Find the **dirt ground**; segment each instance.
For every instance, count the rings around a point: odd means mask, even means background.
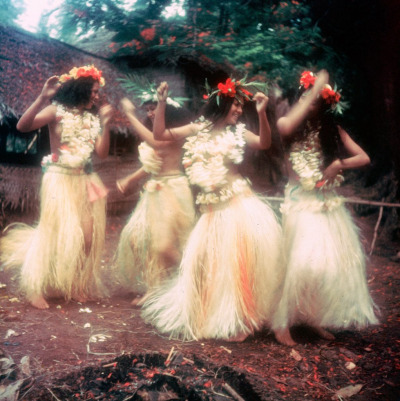
[[[372,296],[380,308],[380,325],[361,331],[337,331],[335,341],[320,340],[304,327],[293,328],[293,337],[299,344],[291,348],[279,345],[266,329],[240,343],[213,340],[186,342],[171,340],[159,334],[142,320],[139,307],[130,306],[133,294],[123,292],[114,279],[113,255],[120,232],[128,217],[124,214],[108,216],[106,248],[102,263],[104,275],[113,292],[110,298],[83,304],[73,302],[65,303],[62,299],[50,301],[50,309],[42,311],[33,308],[18,295],[16,281],[9,272],[0,271],[0,400],[178,400],[313,400],[350,399],[355,401],[400,400],[400,336],[400,264],[392,259],[397,250],[393,244],[378,244],[368,263],[368,279]],[[360,221],[366,247],[370,242],[376,215]]]

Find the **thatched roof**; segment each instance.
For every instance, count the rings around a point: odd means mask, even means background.
[[[205,78],[212,84],[221,80],[223,76],[233,72],[232,66],[218,64],[201,54],[182,54],[176,50],[162,56],[155,51],[151,49],[139,55],[127,55],[123,56],[115,55],[108,59],[86,50],[80,49],[46,36],[27,32],[15,27],[0,25],[0,103],[19,118],[40,93],[44,83],[51,75],[60,75],[68,71],[75,66],[93,64],[103,71],[106,82],[102,92],[107,101],[116,107],[121,98],[127,94],[120,84],[117,79],[133,72],[160,77],[160,70],[169,71],[165,78],[175,81],[179,95],[191,97],[196,101],[200,91],[204,84]],[[114,121],[119,130],[125,131],[128,124],[125,118],[117,111]],[[0,113],[0,122],[3,118],[5,113]]]
[[[107,84],[102,89],[103,96],[112,104],[117,105],[119,101],[126,94],[116,79],[122,75],[114,65],[105,59],[50,38],[20,30],[13,27],[0,25],[0,102],[7,111],[12,110],[18,118],[39,95],[45,81],[52,75],[60,75],[68,71],[75,66],[94,64],[102,70]],[[115,126],[126,126],[126,121],[121,114],[116,113],[115,120]],[[1,113],[0,118],[4,118],[4,113]]]

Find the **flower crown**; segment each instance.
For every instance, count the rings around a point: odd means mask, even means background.
[[[68,74],[64,74],[59,77],[59,81],[60,83],[64,83],[72,79],[78,79],[82,77],[91,77],[95,80],[99,81],[100,86],[104,86],[105,85],[105,81],[103,77],[102,76],[102,71],[98,70],[94,65],[86,65],[88,66],[76,67],[72,68],[69,72]]]
[[[248,89],[253,88],[257,90],[266,91],[267,83],[255,82],[246,82],[246,76],[240,80],[237,80],[233,78],[229,78],[223,83],[218,83],[217,89],[212,90],[206,79],[205,86],[207,94],[203,95],[203,99],[209,101],[212,97],[216,96],[216,102],[219,107],[220,97],[222,96],[234,98],[241,103],[243,98],[245,102],[246,101],[250,101],[254,95]]]
[[[145,103],[150,102],[157,103],[158,101],[156,84],[154,82],[150,82],[147,78],[138,76],[134,74],[130,74],[125,78],[119,78],[118,80],[127,91],[132,93],[136,97],[140,100],[140,107]],[[167,96],[166,103],[177,108],[182,107],[183,103],[189,100],[189,98],[183,97],[173,97]]]
[[[347,107],[347,103],[340,100],[341,96],[340,91],[335,88],[333,89],[329,84],[325,84],[323,88],[320,93],[320,95],[324,100],[326,104],[331,106],[330,108],[333,112],[341,114],[346,107]],[[305,71],[301,74],[300,81],[300,88],[304,88],[305,90],[309,90],[315,83],[317,76],[313,72],[309,71]]]

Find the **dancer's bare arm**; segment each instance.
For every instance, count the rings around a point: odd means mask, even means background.
[[[95,146],[95,150],[98,156],[102,159],[106,158],[108,156],[110,144],[110,124],[112,117],[113,113],[113,109],[111,105],[107,104],[100,108],[99,113],[102,129],[102,134],[98,136]]]
[[[246,131],[246,141],[249,147],[256,149],[269,149],[271,145],[271,131],[269,123],[266,114],[266,110],[268,103],[268,98],[264,93],[258,92],[254,95],[253,99],[256,103],[256,107],[258,115],[259,121],[259,135],[256,135],[250,131]]]
[[[365,166],[370,164],[370,159],[366,152],[354,141],[344,129],[339,126],[338,128],[341,140],[345,148],[349,155],[349,157],[344,159],[337,159],[332,162],[325,170],[323,179],[330,179],[335,177],[339,173],[343,170],[357,168]]]
[[[49,104],[50,100],[57,92],[60,86],[58,79],[58,76],[53,76],[48,79],[44,85],[41,93],[28,109],[24,112],[17,124],[17,129],[22,132],[31,132],[55,121],[56,115],[56,107]]]
[[[279,133],[283,136],[288,136],[295,132],[298,128],[303,122],[306,118],[309,111],[310,107],[316,100],[325,84],[327,84],[329,80],[329,75],[326,70],[321,70],[318,74],[314,85],[309,94],[300,101],[296,103],[286,116],[280,118],[277,122],[277,126]]]
[[[170,145],[171,141],[159,141],[154,138],[153,133],[144,126],[136,116],[136,109],[133,103],[127,98],[123,98],[120,103],[123,110],[134,130],[142,140],[146,142],[154,149],[165,147]]]
[[[165,124],[165,116],[166,102],[168,95],[168,85],[166,82],[162,82],[157,90],[158,102],[155,112],[155,118],[153,128],[153,134],[155,140],[164,141],[173,141],[180,140],[188,136],[196,133],[199,129],[198,124],[190,124],[175,128],[171,129],[166,129]]]
[[[119,191],[123,194],[127,194],[129,189],[132,185],[148,175],[150,174],[146,172],[143,167],[139,168],[139,169],[125,177],[118,180],[117,179],[116,185]]]

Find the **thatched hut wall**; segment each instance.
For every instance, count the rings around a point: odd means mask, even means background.
[[[121,98],[127,94],[116,80],[124,75],[113,64],[105,59],[50,38],[33,34],[11,27],[0,25],[0,204],[2,209],[33,212],[37,209],[41,175],[40,160],[49,150],[46,127],[39,132],[36,154],[27,152],[15,153],[17,152],[5,153],[7,138],[16,134],[29,139],[35,135],[17,133],[16,124],[19,118],[40,93],[44,83],[51,76],[65,73],[75,66],[93,64],[103,71],[106,83],[102,91],[103,100],[113,105],[116,110],[113,121],[113,137],[111,143],[111,152],[117,155],[111,157],[104,166],[96,160],[96,165],[100,168],[102,178],[110,189],[109,203],[112,210],[119,209],[118,203],[125,204],[115,191],[115,181],[118,173],[125,174],[131,171],[132,156],[118,157],[127,150],[134,151],[136,144],[130,132],[128,123],[116,106]]]

